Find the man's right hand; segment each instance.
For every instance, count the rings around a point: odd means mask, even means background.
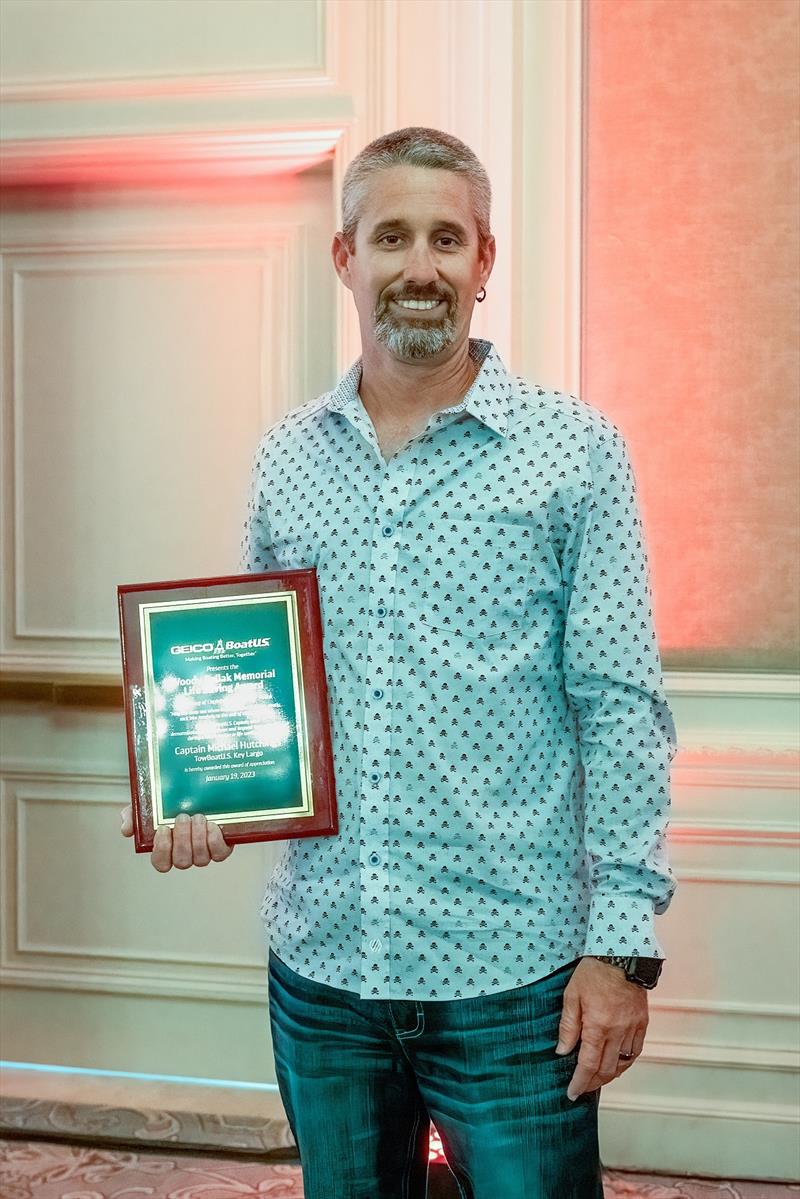
[[[156,830],[151,860],[153,866],[158,872],[167,873],[171,868],[186,869],[192,866],[206,866],[212,861],[224,861],[233,851],[234,846],[226,844],[221,830],[216,823],[208,821],[203,814],[197,813],[190,817],[184,813],[176,818],[174,830],[164,825]],[[130,838],[133,834],[133,823],[132,806],[128,805],[121,813],[121,834]]]

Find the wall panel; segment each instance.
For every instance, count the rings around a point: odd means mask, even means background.
[[[800,406],[800,225],[797,208],[800,157],[800,77],[797,70],[800,10],[794,0],[680,0],[589,0],[586,10],[585,199],[582,394],[616,419],[629,439],[641,492],[650,547],[657,621],[664,660],[668,668],[797,670],[800,659]]]
[[[0,13],[0,71],[6,86],[76,84],[113,79],[150,79],[157,77],[188,80],[205,75],[253,72],[259,80],[272,71],[290,74],[322,65],[325,9],[323,0],[247,0],[168,0],[130,0],[110,4],[103,0],[4,0]]]

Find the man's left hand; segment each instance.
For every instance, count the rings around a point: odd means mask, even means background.
[[[578,1063],[567,1090],[568,1097],[573,1100],[583,1093],[595,1090],[620,1075],[631,1066],[642,1051],[649,1018],[647,992],[645,988],[628,981],[621,967],[590,957],[583,957],[576,968],[565,991],[556,1052],[564,1054],[571,1051],[580,1039]],[[619,1054],[634,1054],[630,1060],[620,1059]]]

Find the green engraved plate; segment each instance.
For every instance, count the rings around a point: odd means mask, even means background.
[[[297,629],[295,592],[272,595],[201,601],[179,601],[142,605],[141,614],[148,710],[156,716],[148,736],[156,822],[172,821],[180,812],[201,812],[218,823],[268,816],[277,809],[283,816],[308,811],[311,797]]]

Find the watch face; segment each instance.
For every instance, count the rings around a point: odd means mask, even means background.
[[[647,984],[655,984],[659,978],[663,965],[662,960],[654,958],[639,958],[634,960],[633,974]]]

